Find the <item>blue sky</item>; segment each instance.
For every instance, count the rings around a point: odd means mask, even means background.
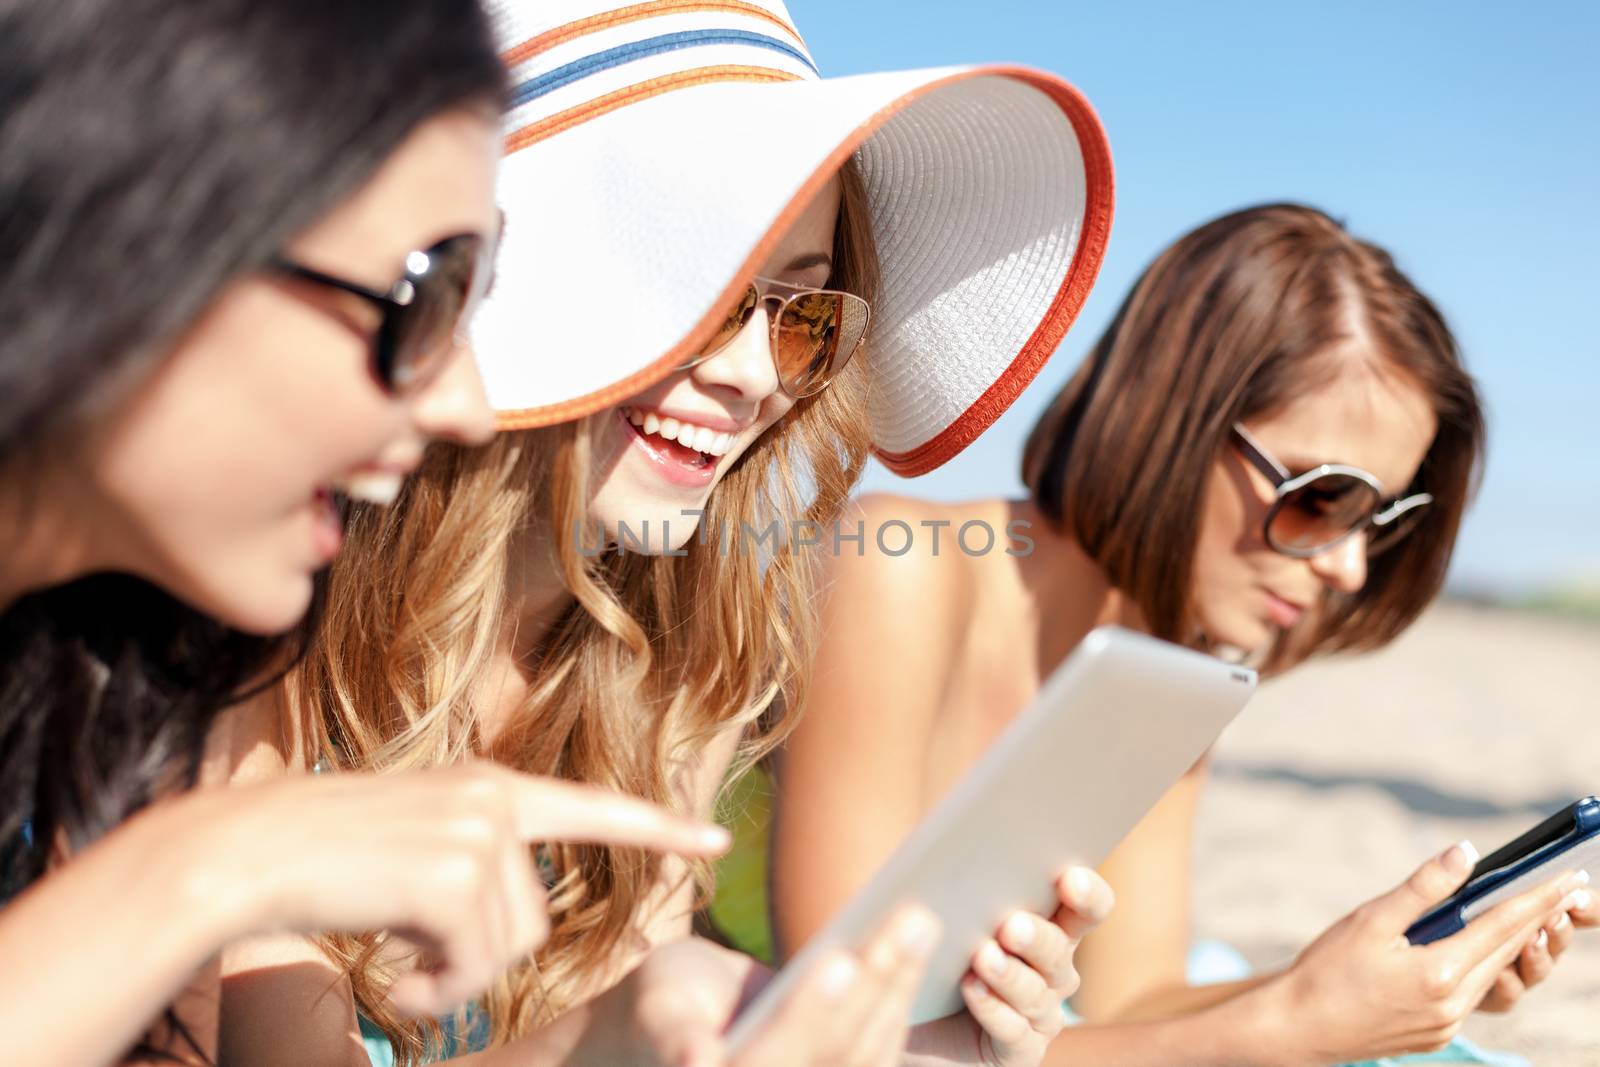
[[[1345,220],[1354,233],[1385,246],[1448,315],[1491,408],[1488,477],[1459,544],[1455,584],[1520,592],[1579,580],[1600,587],[1600,146],[1600,3],[1545,3],[1517,9],[1484,3],[1073,3],[790,0],[790,8],[825,75],[990,60],[1021,62],[1063,74],[1093,101],[1110,135],[1117,171],[1117,211],[1110,248],[1095,294],[1049,367],[1006,417],[958,461],[913,483],[874,468],[866,485],[950,500],[1020,491],[1015,464],[1026,430],[1108,320],[1127,287],[1158,250],[1195,224],[1236,207],[1279,198],[1310,202]]]

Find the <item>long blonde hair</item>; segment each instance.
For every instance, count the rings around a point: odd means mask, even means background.
[[[710,736],[743,727],[736,768],[746,767],[782,740],[800,703],[815,641],[815,557],[784,542],[764,555],[745,538],[713,536],[746,523],[833,522],[859,478],[867,456],[865,351],[823,393],[801,400],[731,468],[711,494],[698,538],[681,558],[593,552],[579,541],[588,506],[590,436],[584,423],[502,435],[485,450],[436,445],[393,507],[354,509],[345,553],[330,576],[325,620],[317,645],[288,683],[291,704],[321,758],[343,768],[394,770],[434,766],[486,754],[518,769],[608,787],[676,807],[673,774]],[[494,1046],[595,992],[588,984],[627,948],[642,906],[662,875],[661,859],[642,850],[549,843],[536,851],[551,888],[552,935],[533,962],[505,977],[481,1002]],[[574,601],[540,641],[522,705],[485,754],[473,695],[508,622],[508,574],[519,533],[533,526],[550,534],[550,560]],[[417,1062],[441,1042],[437,1024],[397,1018],[384,999],[394,969],[382,935],[327,937],[324,947],[350,972],[359,1009],[389,1035],[401,1064]],[[879,271],[859,172],[846,164],[830,285],[875,300]],[[702,863],[691,871],[699,892],[709,890],[709,870]]]

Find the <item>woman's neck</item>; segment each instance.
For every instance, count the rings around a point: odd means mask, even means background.
[[[34,592],[71,581],[99,569],[111,569],[110,560],[96,564],[89,533],[97,524],[47,486],[37,486],[0,488],[0,533],[0,611],[6,610],[15,600]]]
[[[515,635],[508,649],[520,658],[534,655],[551,629],[573,603],[574,597],[556,566],[553,545],[538,531],[529,531],[514,538],[510,548],[510,561],[507,571],[507,618]]]
[[[1029,522],[1028,534],[1035,541],[1033,552],[1017,559],[1018,572],[1036,631],[1040,673],[1048,675],[1077,645],[1089,631],[1100,625],[1118,625],[1144,633],[1149,629],[1136,604],[1111,582],[1070,533],[1070,523],[1057,524],[1044,515],[1031,500],[1012,501],[1012,519]]]
[[[532,678],[544,644],[552,628],[571,607],[575,599],[555,565],[555,547],[544,527],[532,524],[515,534],[508,546],[504,621],[497,642],[493,661],[480,690],[480,730],[486,742],[492,742],[509,715],[514,714]]]

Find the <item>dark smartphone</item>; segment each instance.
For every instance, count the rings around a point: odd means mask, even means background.
[[[1460,931],[1468,923],[1497,904],[1573,869],[1600,869],[1600,797],[1591,796],[1578,801],[1479,861],[1466,883],[1453,896],[1418,920],[1406,933],[1412,944],[1427,944]]]

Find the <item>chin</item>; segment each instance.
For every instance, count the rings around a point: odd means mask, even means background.
[[[1233,647],[1250,655],[1267,649],[1277,638],[1279,630],[1266,622],[1246,617],[1211,621],[1203,629],[1211,643]]]
[[[242,632],[265,637],[280,635],[294,628],[303,619],[311,604],[313,589],[313,576],[299,571],[270,584],[251,582],[248,587],[217,588],[208,596],[184,599],[225,625]]]
[[[703,503],[687,502],[680,508],[662,508],[626,516],[609,516],[599,521],[607,532],[607,540],[623,552],[656,556],[679,552],[694,541],[701,525],[701,518],[694,513]],[[584,544],[591,544],[592,532],[586,532]],[[596,529],[591,518],[590,531]]]

